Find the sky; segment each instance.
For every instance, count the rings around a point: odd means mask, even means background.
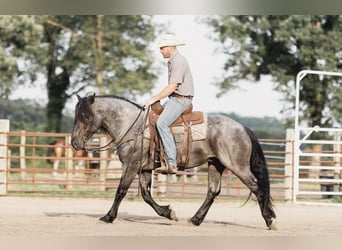
[[[244,116],[262,117],[267,116],[281,118],[280,112],[283,104],[279,101],[281,97],[279,93],[273,91],[273,84],[269,79],[258,83],[244,82],[239,83],[240,88],[231,91],[219,98],[215,97],[219,90],[213,83],[223,73],[224,55],[218,51],[219,44],[209,39],[210,29],[205,25],[196,21],[199,16],[187,15],[158,15],[153,17],[155,22],[167,24],[168,29],[168,33],[173,33],[187,44],[178,48],[179,52],[185,56],[189,62],[191,70],[193,75],[195,87],[195,96],[193,100],[194,110],[206,112],[220,112],[229,113],[233,112],[239,115]],[[156,62],[161,63],[162,74],[160,76],[154,89],[148,94],[143,96],[137,100],[137,103],[143,105],[146,99],[160,91],[167,83],[167,73],[166,60],[162,58],[159,49],[156,45],[157,40],[154,45]],[[37,102],[46,103],[46,90],[43,82],[38,87],[34,88],[22,87],[18,89],[11,95],[11,99],[22,98],[34,98]],[[72,98],[66,105],[67,109],[73,110],[78,98]]]
[[[244,116],[253,116],[258,117],[271,116],[281,118],[280,112],[282,108],[281,98],[280,94],[274,91],[272,82],[268,80],[261,82],[243,82],[239,83],[240,89],[233,90],[217,99],[216,94],[220,91],[214,84],[215,79],[221,76],[223,72],[223,67],[225,60],[224,55],[218,51],[219,44],[209,39],[210,33],[211,32],[207,25],[195,21],[201,16],[176,15],[172,16],[163,15],[154,17],[155,21],[168,24],[169,31],[185,42],[186,46],[179,46],[178,50],[188,59],[194,80],[195,88],[195,96],[193,100],[194,110],[209,112],[223,112],[228,113],[232,112]],[[167,68],[165,63],[165,72],[160,78],[158,84],[152,92],[155,93],[160,90],[167,83]],[[158,48],[156,48],[156,56],[162,58]]]

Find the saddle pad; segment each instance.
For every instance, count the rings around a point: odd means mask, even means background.
[[[202,140],[206,139],[207,133],[207,114],[203,114],[203,118],[204,122],[199,124],[191,125],[192,141],[195,141]],[[184,130],[183,124],[179,126],[173,126],[172,129],[172,133],[174,134],[176,143],[177,142],[179,142],[183,140]]]
[[[192,137],[192,141],[195,141],[202,140],[206,139],[207,133],[208,121],[207,123],[208,118],[206,113],[203,113],[203,123],[197,124],[191,126]],[[180,142],[183,141],[184,129],[183,125],[178,125],[180,126],[173,126],[172,129],[172,133],[174,134],[175,140],[176,142]],[[149,123],[148,119],[147,119],[144,132],[144,138],[149,139],[150,139],[150,130],[148,124]]]

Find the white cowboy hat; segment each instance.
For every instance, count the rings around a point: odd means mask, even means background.
[[[158,47],[160,48],[168,46],[180,46],[185,45],[185,43],[174,36],[175,35],[169,34],[166,34],[162,35],[158,43]]]

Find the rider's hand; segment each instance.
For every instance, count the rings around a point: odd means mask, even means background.
[[[146,108],[150,106],[151,105],[156,102],[156,101],[153,97],[145,101],[145,106]]]

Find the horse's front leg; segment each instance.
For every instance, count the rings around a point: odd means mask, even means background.
[[[100,220],[105,222],[108,223],[112,223],[117,216],[118,209],[121,202],[126,195],[128,190],[136,175],[138,171],[138,168],[136,164],[131,166],[124,164],[123,168],[123,172],[116,192],[114,201],[112,206],[106,215],[100,218]]]
[[[221,188],[221,178],[224,167],[219,161],[214,159],[210,159],[208,162],[209,167],[208,170],[208,187],[207,196],[205,200],[202,205],[196,213],[190,220],[191,223],[197,226],[199,226],[203,221],[210,207],[214,201],[215,197],[220,194]]]
[[[170,205],[162,206],[161,206],[155,202],[151,195],[151,188],[152,172],[151,170],[147,171],[146,170],[142,172],[140,176],[140,183],[141,193],[144,200],[147,203],[155,210],[158,215],[168,218],[168,219],[177,221],[178,220],[174,211],[170,209]]]

